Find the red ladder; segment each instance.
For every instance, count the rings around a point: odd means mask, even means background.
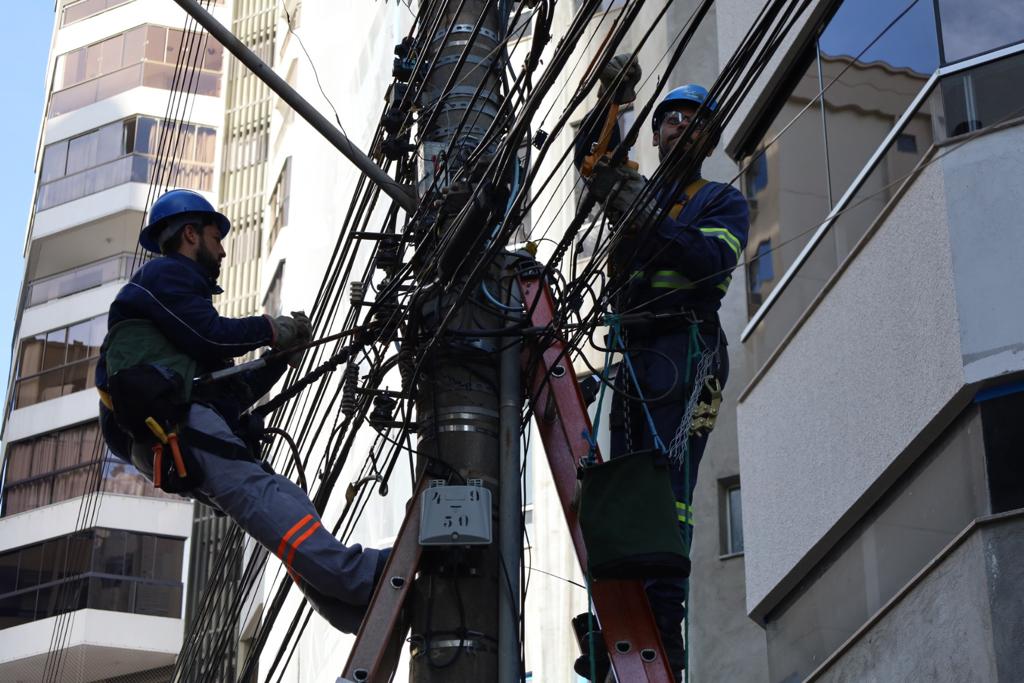
[[[579,460],[590,452],[590,446],[583,434],[592,428],[565,343],[548,338],[525,345],[523,355],[524,371],[533,375],[524,379],[530,391],[535,417],[581,568],[587,567],[587,555],[573,503]],[[359,683],[392,680],[404,638],[409,628],[409,614],[405,607],[420,561],[421,549],[418,542],[420,495],[426,484],[426,477],[419,484],[343,671],[343,680]],[[603,580],[592,583],[591,592],[596,614],[617,680],[622,683],[674,683],[641,581]],[[549,288],[538,276],[520,276],[519,283],[531,327],[546,327],[554,321],[555,304]]]

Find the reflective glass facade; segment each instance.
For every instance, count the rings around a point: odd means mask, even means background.
[[[0,554],[0,630],[71,611],[88,608],[176,618],[181,617],[183,539],[110,529],[96,528],[26,546]]]
[[[934,3],[922,1],[883,8],[867,0],[849,0],[839,3],[803,56],[793,62],[776,98],[743,147],[743,187],[751,206],[752,224],[746,253],[748,314],[759,319],[745,340],[755,368],[761,367],[814,302],[828,282],[936,144],[945,139],[1024,116],[1024,98],[1019,89],[1004,87],[1024,76],[1024,63],[1018,55],[975,66],[942,78],[939,89],[924,90],[941,63],[940,21]],[[994,38],[986,43],[988,51],[1000,46]]]

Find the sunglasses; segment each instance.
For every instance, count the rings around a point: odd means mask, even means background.
[[[686,126],[691,122],[692,117],[679,111],[669,111],[662,117],[662,123],[667,123],[673,126]]]

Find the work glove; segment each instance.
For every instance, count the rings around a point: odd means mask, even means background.
[[[609,88],[616,87],[611,100],[619,105],[634,101],[636,97],[636,88],[642,76],[642,70],[638,62],[629,63],[633,56],[630,52],[615,56],[606,63],[599,74],[599,78],[601,85],[600,94],[603,95]]]
[[[621,230],[635,232],[653,221],[661,211],[651,192],[644,193],[648,181],[635,170],[625,165],[614,170],[620,178],[604,203],[604,209],[607,216]],[[624,224],[619,225],[628,212],[629,216]]]
[[[290,316],[281,315],[270,319],[273,327],[274,335],[273,349],[278,350],[284,350],[303,345],[312,340],[312,328],[311,321],[303,311],[293,311]],[[285,356],[285,363],[294,368],[298,367],[301,362],[304,349],[298,349],[293,353]]]

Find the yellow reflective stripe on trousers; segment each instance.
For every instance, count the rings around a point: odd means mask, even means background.
[[[667,270],[654,271],[650,278],[650,283],[652,288],[658,288],[682,290],[694,289],[694,285],[690,280],[677,271]]]
[[[733,277],[729,276],[722,282],[718,284],[716,287],[725,294],[727,291]]]
[[[727,230],[723,228],[711,227],[704,227],[699,230],[706,235],[718,238],[725,242],[734,253],[738,260],[741,254],[742,248],[739,239]]]

